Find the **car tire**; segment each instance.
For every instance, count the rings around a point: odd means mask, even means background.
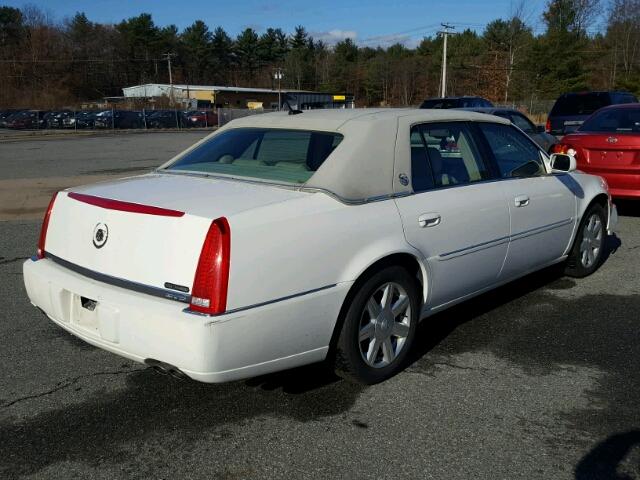
[[[606,230],[607,224],[607,217],[604,209],[600,204],[594,203],[587,210],[583,216],[579,226],[573,246],[567,260],[565,270],[565,274],[572,277],[580,278],[585,277],[595,272],[602,263],[604,259],[606,240],[607,234]]]
[[[337,374],[345,379],[362,384],[375,384],[393,376],[403,368],[415,337],[421,302],[421,297],[417,283],[407,270],[399,266],[390,266],[372,274],[360,284],[348,304],[336,346],[334,358],[334,367]]]

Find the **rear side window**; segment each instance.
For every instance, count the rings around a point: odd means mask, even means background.
[[[435,181],[431,167],[428,159],[426,147],[420,131],[420,127],[412,127],[410,138],[411,160],[412,185],[414,192],[419,192],[435,188]]]
[[[474,144],[470,130],[466,123],[433,123],[414,126],[411,132],[411,152],[413,189],[417,192],[435,188],[466,184],[477,181],[488,179],[489,173]]]
[[[488,123],[479,123],[480,128],[485,137],[492,152],[502,178],[521,177],[525,177],[541,175],[546,172],[538,147],[527,137],[511,126]]]
[[[298,130],[239,128],[228,130],[215,136],[165,168],[170,170],[193,171],[258,179],[286,183],[302,184],[306,182],[340,143],[344,136],[336,133]]]
[[[591,117],[580,127],[579,131],[592,132],[630,133],[640,133],[640,106],[637,108],[622,108],[608,109],[597,113]]]
[[[602,108],[611,104],[610,96],[606,93],[587,93],[583,94],[578,94],[564,95],[558,98],[551,112],[551,116],[562,116],[589,115]]]

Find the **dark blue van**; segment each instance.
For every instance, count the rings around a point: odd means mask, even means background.
[[[556,101],[548,117],[546,125],[546,131],[552,135],[561,136],[576,131],[591,114],[603,107],[615,104],[634,103],[639,101],[633,94],[626,92],[612,91],[610,92],[596,92],[566,93],[561,95]]]

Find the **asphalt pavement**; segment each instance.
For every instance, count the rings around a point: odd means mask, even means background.
[[[0,478],[109,478],[275,478],[576,479],[640,479],[640,207],[624,203],[616,236],[609,238],[609,258],[593,276],[579,280],[565,278],[555,269],[544,270],[422,322],[411,366],[383,384],[363,388],[338,379],[320,365],[227,384],[209,385],[162,376],[147,368],[88,345],[55,326],[28,302],[22,281],[21,263],[35,251],[40,222],[24,218],[0,223]],[[0,145],[1,179],[42,178],[63,171],[72,176],[87,170],[125,169],[167,160],[170,145],[187,144],[195,139],[171,135],[164,147],[131,145],[117,138],[99,140],[97,157],[89,148],[65,139],[66,148],[39,141]],[[65,153],[52,159],[52,152]]]

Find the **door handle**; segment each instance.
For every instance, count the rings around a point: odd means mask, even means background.
[[[520,195],[515,197],[514,202],[515,200],[515,206],[517,207],[521,207],[528,206],[530,201],[529,197],[526,195]]]
[[[418,219],[419,226],[423,228],[427,227],[431,227],[439,225],[441,221],[441,216],[437,213],[427,213],[419,216]]]

